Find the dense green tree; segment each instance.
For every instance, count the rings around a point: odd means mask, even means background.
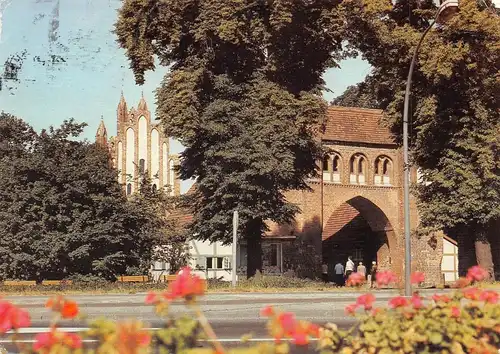
[[[492,254],[489,233],[500,218],[500,109],[500,82],[498,74],[500,65],[500,18],[490,1],[460,0],[460,12],[445,24],[434,28],[423,42],[413,78],[411,105],[411,144],[413,163],[421,168],[425,182],[417,187],[423,226],[444,229],[456,236],[459,244],[459,250],[463,251],[475,243],[477,262],[493,273],[493,258],[500,269],[500,254]],[[420,37],[436,13],[436,7],[431,0],[419,1],[397,0],[393,6],[388,2],[377,0],[360,0],[349,2],[349,40],[363,55],[373,67],[372,77],[376,82],[378,98],[397,137],[401,138],[401,126],[405,85],[412,53]],[[462,274],[468,265],[466,258],[460,257]]]
[[[262,267],[261,237],[266,228],[266,220],[288,223],[299,209],[285,200],[284,193],[289,189],[307,189],[305,179],[315,173],[316,162],[321,154],[315,136],[325,116],[327,106],[321,96],[325,68],[336,65],[341,58],[346,20],[339,1],[313,0],[288,1],[176,0],[165,2],[145,0],[125,0],[120,10],[116,28],[119,43],[125,49],[138,83],[143,84],[145,71],[154,69],[156,56],[160,65],[169,66],[170,70],[157,92],[158,115],[166,128],[166,133],[179,140],[185,146],[179,171],[182,179],[196,178],[197,187],[193,205],[194,215],[193,231],[199,238],[231,243],[232,212],[237,209],[240,215],[240,236],[248,248],[248,277]]]
[[[381,102],[379,102],[378,98],[380,94],[375,91],[378,86],[378,82],[374,81],[372,76],[367,76],[363,81],[355,85],[348,86],[345,91],[331,102],[332,105],[347,107],[351,107],[368,108],[377,109],[381,108]]]
[[[2,113],[0,120],[0,199],[0,278],[36,279],[61,278],[76,274],[97,276],[112,279],[115,275],[124,273],[127,265],[138,264],[141,253],[149,251],[150,245],[141,230],[150,220],[130,205],[116,179],[116,172],[110,167],[108,153],[96,145],[73,140],[80,135],[85,125],[66,120],[59,128],[51,128],[38,134],[23,121]]]

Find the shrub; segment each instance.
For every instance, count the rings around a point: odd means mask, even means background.
[[[474,269],[468,273],[468,277],[456,283],[462,287],[450,295],[435,295],[430,298],[425,298],[416,293],[410,298],[397,296],[390,300],[387,308],[374,308],[375,296],[369,293],[364,294],[346,308],[346,312],[359,318],[358,323],[348,331],[339,330],[333,323],[321,328],[309,322],[298,320],[293,313],[281,312],[268,305],[260,313],[268,319],[269,334],[276,339],[274,343],[259,344],[249,347],[227,351],[217,339],[216,335],[200,308],[196,299],[206,291],[203,281],[191,272],[189,268],[184,268],[166,290],[160,293],[148,293],[145,302],[153,306],[159,316],[167,318],[164,327],[154,332],[146,330],[140,321],[116,322],[101,319],[91,322],[83,336],[60,331],[56,322],[60,319],[80,318],[81,316],[77,303],[60,296],[48,300],[47,307],[55,314],[51,332],[37,334],[33,348],[19,347],[22,353],[179,353],[201,352],[214,353],[238,352],[253,353],[288,353],[290,341],[299,346],[308,346],[312,338],[318,339],[317,349],[323,353],[371,353],[375,354],[394,353],[471,353],[495,354],[500,346],[500,314],[499,293],[493,290],[483,290],[475,286],[482,277],[481,269]],[[0,332],[4,333],[31,325],[27,312],[5,301],[0,301]],[[168,310],[171,303],[181,299],[193,317],[185,316],[176,319],[169,316]],[[93,339],[97,341],[97,349],[84,348],[83,339]],[[388,285],[394,279],[393,274],[386,274],[380,281],[380,286]],[[209,339],[212,348],[200,348],[200,339]],[[423,274],[412,276],[414,282],[419,283],[423,281]]]

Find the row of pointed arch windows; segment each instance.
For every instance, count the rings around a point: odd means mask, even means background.
[[[352,155],[349,161],[349,184],[367,184],[367,179],[368,167],[367,159],[362,153],[357,153]],[[322,163],[323,180],[331,182],[338,183],[342,183],[342,161],[340,155],[336,153],[324,155]],[[391,185],[392,166],[392,162],[390,158],[386,156],[380,156],[375,159],[374,168],[374,178],[373,183],[376,185]]]

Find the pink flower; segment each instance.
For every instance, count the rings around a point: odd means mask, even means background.
[[[148,293],[145,300],[145,304],[157,304],[160,300],[157,294],[152,292]]]
[[[471,300],[476,301],[480,299],[481,294],[481,290],[478,290],[480,289],[473,287],[475,288],[467,288],[462,290],[462,292],[465,298]]]
[[[388,285],[397,281],[397,277],[396,276],[393,272],[389,270],[390,271],[382,271],[376,274],[376,281],[378,286],[387,285]]]
[[[442,302],[447,303],[451,301],[451,299],[446,295],[433,294],[432,298],[436,303],[438,302]]]
[[[33,349],[38,352],[51,352],[51,350],[54,346],[59,344],[72,349],[77,349],[82,347],[82,340],[78,335],[71,333],[60,332],[55,330],[51,330],[50,332],[36,334],[35,341]]]
[[[467,275],[466,277],[471,281],[481,281],[489,277],[489,275],[488,271],[483,268],[479,266],[473,266],[468,270]]]
[[[418,310],[419,309],[423,308],[423,304],[422,299],[418,294],[413,294],[412,299],[411,297],[411,302],[413,306],[413,308]]]
[[[351,304],[347,306],[346,305],[345,310],[346,314],[352,315],[355,314],[356,310],[358,306],[357,304]]]
[[[455,318],[459,318],[461,313],[460,309],[458,307],[454,306],[452,306],[451,309],[451,317]]]
[[[294,314],[289,312],[285,312],[278,315],[278,321],[286,336],[291,336],[296,325],[296,319]]]
[[[18,329],[24,327],[29,327],[31,323],[29,313],[17,307],[11,303],[6,301],[0,301],[0,333],[5,333],[12,329]]]
[[[365,280],[365,276],[363,274],[359,273],[351,273],[348,279],[347,278],[346,286],[357,286],[363,284]]]
[[[497,304],[499,300],[499,295],[496,291],[490,290],[486,290],[481,293],[480,298],[481,301],[485,301],[485,302],[493,304]]]
[[[425,274],[422,272],[413,272],[415,273],[411,274],[411,283],[414,284],[419,284],[423,282],[424,282],[425,278]]]
[[[272,317],[275,313],[274,309],[271,305],[264,307],[260,312],[261,316],[268,317]]]
[[[356,304],[360,306],[364,306],[365,310],[369,310],[372,309],[374,301],[375,301],[375,297],[373,294],[369,293],[368,293],[358,297]]]
[[[391,308],[395,308],[404,307],[408,305],[408,301],[405,297],[399,296],[392,298],[388,303]]]
[[[194,297],[198,295],[203,295],[205,291],[205,287],[202,279],[197,276],[192,274],[190,267],[184,267],[178,274],[174,281],[170,283],[165,297],[170,300],[173,300],[177,298],[183,298],[189,300]]]

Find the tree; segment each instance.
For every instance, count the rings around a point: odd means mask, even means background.
[[[31,127],[21,120],[3,113],[0,118],[0,150],[4,153],[0,157],[0,278],[23,279],[60,279],[74,274],[91,275],[112,279],[118,274],[123,274],[127,266],[139,263],[140,254],[150,249],[149,241],[143,237],[140,229],[150,221],[130,207],[116,178],[116,172],[109,165],[107,152],[92,144],[71,140],[81,133],[86,124],[78,124],[71,120],[65,122],[58,128],[51,128],[36,134]]]
[[[168,264],[170,273],[175,273],[189,263],[190,254],[190,250],[188,242],[189,238],[189,233],[185,226],[176,216],[176,212],[183,209],[183,198],[169,196],[167,191],[160,189],[153,189],[153,184],[147,170],[144,173],[139,175],[139,193],[134,194],[130,201],[135,208],[148,215],[148,219],[151,220],[147,228],[142,231],[148,234],[152,243],[151,252],[144,254],[143,262],[148,268],[153,261],[164,262]]]
[[[305,179],[316,173],[316,162],[321,156],[320,146],[315,139],[326,113],[327,106],[321,97],[323,72],[343,58],[342,45],[346,20],[339,2],[319,0],[278,2],[218,0],[200,1],[195,0],[162,2],[145,0],[125,0],[119,12],[116,28],[119,44],[125,49],[138,84],[143,84],[145,71],[155,69],[154,56],[158,57],[160,65],[169,66],[170,71],[157,92],[158,114],[168,135],[179,140],[186,148],[181,156],[180,175],[183,179],[196,178],[197,185],[192,230],[199,238],[231,243],[232,212],[237,209],[240,215],[240,238],[247,244],[248,256],[247,276],[252,276],[262,268],[261,238],[268,220],[282,223],[290,221],[299,209],[285,200],[284,192],[291,189],[307,189]]]
[[[500,81],[498,77],[500,54],[498,47],[500,40],[500,18],[490,1],[460,0],[460,12],[445,25],[437,27],[429,33],[422,45],[413,80],[411,103],[411,145],[413,161],[422,170],[425,183],[416,187],[423,226],[444,229],[456,236],[461,250],[466,249],[472,240],[475,245],[477,262],[493,275],[493,255],[496,263],[500,268],[500,256],[491,252],[491,238],[486,236],[500,219],[500,133]],[[398,0],[393,7],[388,3],[377,0],[351,2],[350,39],[374,68],[372,76],[378,83],[388,88],[379,98],[396,135],[400,138],[405,84],[412,53],[422,33],[436,12],[436,6],[429,0],[418,2]],[[468,265],[461,265],[462,274]],[[461,263],[467,260],[460,258]]]
[[[378,109],[381,107],[381,103],[378,100],[378,96],[375,85],[377,84],[370,75],[365,80],[355,85],[352,85],[346,88],[346,90],[339,96],[334,99],[331,103],[333,105],[348,107],[370,108],[374,109]]]

